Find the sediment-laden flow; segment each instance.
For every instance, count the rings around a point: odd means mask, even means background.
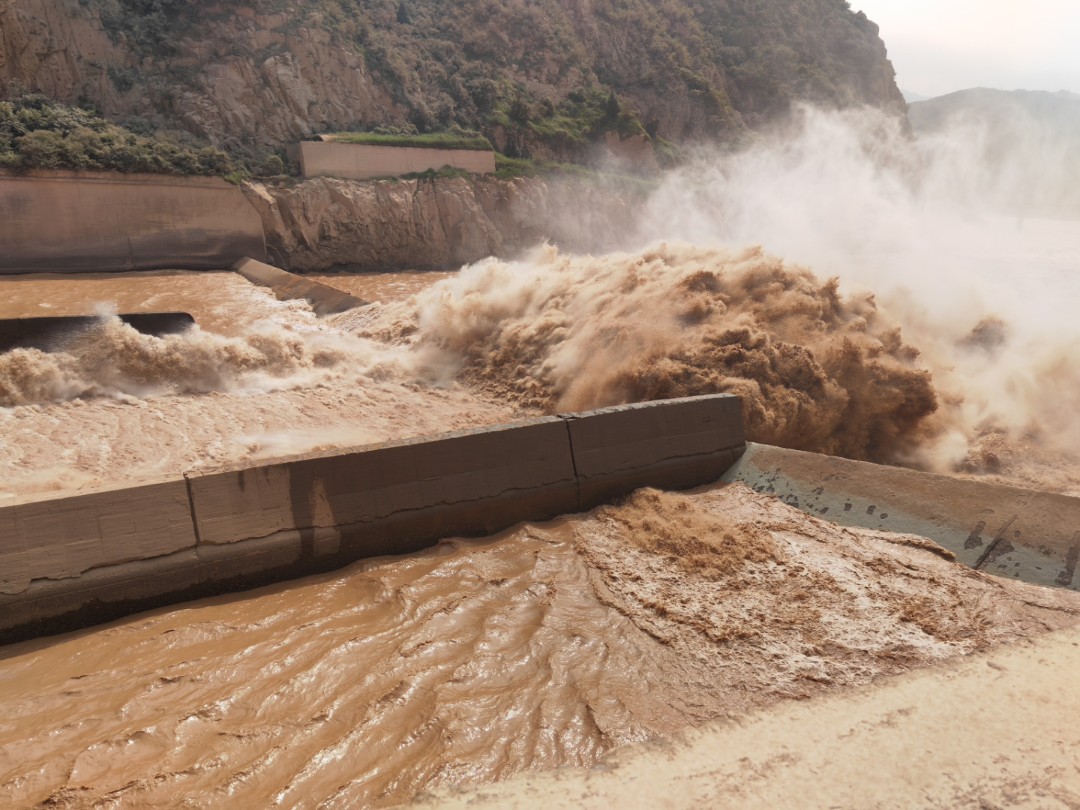
[[[837,528],[738,485],[687,495],[642,490],[624,504],[549,524],[523,526],[488,541],[449,540],[429,552],[359,564],[336,574],[141,616],[98,630],[5,648],[0,665],[0,802],[5,806],[175,806],[179,796],[192,806],[350,807],[403,801],[428,787],[500,779],[527,769],[590,764],[619,744],[655,738],[718,716],[857,684],[1008,639],[1072,623],[1080,616],[1080,595],[991,579],[947,560],[948,553],[920,538]]]
[[[480,542],[451,540],[426,553],[357,565],[336,574],[141,616],[85,633],[0,650],[0,805],[173,807],[180,796],[194,806],[351,806],[404,801],[427,787],[499,779],[527,769],[590,764],[619,744],[655,738],[715,717],[859,683],[1000,641],[1073,623],[1080,617],[1080,596],[994,580],[961,567],[922,538],[837,528],[736,486],[688,495],[641,491],[622,504]],[[20,279],[15,310],[50,295],[69,310],[100,302],[104,312],[147,306],[192,312],[201,328],[165,339],[137,334],[109,316],[80,343],[0,354],[0,504],[31,492],[123,482],[226,462],[391,439],[498,422],[524,415],[650,398],[728,391],[743,395],[751,438],[883,461],[902,460],[942,433],[959,406],[937,386],[948,374],[937,336],[892,319],[870,296],[843,297],[836,285],[756,251],[661,245],[635,253],[573,258],[546,247],[520,262],[487,261],[452,275],[358,278],[341,284],[374,304],[324,320],[232,276],[175,274],[93,279],[79,294],[57,279]],[[999,328],[987,321],[957,350],[982,356],[997,346]]]
[[[161,339],[139,334],[110,317],[85,340],[48,352],[26,349],[0,354],[0,500],[39,490],[92,486],[283,453],[359,444],[491,423],[539,413],[721,391],[742,396],[750,439],[761,442],[1072,492],[1080,491],[1079,438],[1065,417],[1080,370],[1062,347],[1042,346],[1024,352],[1008,321],[990,318],[947,331],[899,306],[894,317],[869,294],[841,295],[837,285],[755,248],[738,251],[662,243],[636,253],[572,257],[544,247],[518,262],[485,261],[453,274],[387,274],[330,280],[375,304],[321,320],[302,304],[277,302],[268,292],[227,274],[157,274],[131,281],[121,277],[89,279],[82,295],[59,279],[0,280],[0,291],[14,295],[6,314],[30,307],[34,289],[57,300],[56,309],[85,311],[96,295],[106,310],[152,308],[190,310],[201,328]],[[993,383],[995,368],[1008,376],[998,392]],[[1032,368],[1015,368],[1021,354]]]

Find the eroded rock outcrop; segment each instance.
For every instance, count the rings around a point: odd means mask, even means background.
[[[625,236],[639,197],[631,190],[612,190],[581,181],[537,178],[500,179],[478,176],[467,178],[450,178],[362,181],[315,178],[282,188],[251,182],[244,190],[262,218],[271,261],[291,271],[312,272],[335,267],[362,269],[452,267],[490,256],[504,256],[547,239],[570,249],[600,249]]]

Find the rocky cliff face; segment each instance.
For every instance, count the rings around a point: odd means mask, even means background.
[[[93,104],[114,119],[146,119],[146,123],[185,130],[225,147],[279,146],[311,132],[377,124],[414,124],[423,130],[457,124],[480,127],[501,143],[508,131],[571,141],[579,134],[558,105],[584,88],[615,92],[653,135],[679,141],[707,137],[732,138],[783,110],[792,100],[808,99],[831,105],[867,103],[903,112],[903,103],[876,26],[841,0],[670,0],[659,6],[650,0],[464,0],[451,4],[434,0],[306,0],[259,0],[242,4],[193,0],[0,0],[0,95],[31,89],[61,101]]]
[[[142,118],[157,126],[180,128],[222,146],[262,143],[278,146],[303,135],[355,121],[359,114],[391,123],[405,121],[406,113],[368,73],[363,57],[354,49],[342,47],[327,31],[314,27],[294,28],[287,13],[258,14],[250,7],[219,9],[212,24],[181,28],[181,36],[164,51],[143,54],[133,38],[121,30],[107,31],[100,3],[71,0],[0,0],[0,93],[9,94],[22,87],[68,103],[91,103],[113,119]],[[212,14],[214,9],[208,6],[199,11]]]
[[[459,266],[491,255],[505,256],[548,239],[568,249],[603,249],[624,238],[638,200],[633,191],[604,189],[577,181],[528,178],[509,180],[479,177],[363,182],[316,178],[288,187],[275,187],[257,183],[245,185],[245,192],[262,217],[271,262],[297,272],[314,272],[331,268],[363,270],[407,268],[424,269]]]

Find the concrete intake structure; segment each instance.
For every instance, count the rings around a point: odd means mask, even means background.
[[[254,284],[270,288],[279,300],[307,300],[316,315],[323,316],[340,313],[367,303],[355,296],[316,281],[306,279],[255,259],[246,257],[233,264],[232,269]]]
[[[114,173],[34,170],[21,172],[0,171],[0,274],[47,272],[108,272],[161,269],[221,269],[244,257],[266,258],[261,218],[240,189],[219,178]]]
[[[432,437],[264,462],[258,465],[193,472],[170,479],[64,497],[40,497],[0,508],[0,644],[73,629],[160,605],[330,570],[361,558],[415,551],[446,537],[488,535],[523,521],[540,521],[587,509],[642,486],[688,488],[718,480],[746,448],[740,400],[728,394],[634,405],[538,419]]]

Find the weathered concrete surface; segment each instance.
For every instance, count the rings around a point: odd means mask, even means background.
[[[712,724],[669,741],[624,748],[591,769],[563,769],[470,788],[451,788],[435,792],[413,804],[446,808],[700,808],[1075,808],[1080,806],[1080,708],[1071,694],[1080,662],[1080,629],[1073,628],[881,681],[867,687],[800,702],[786,702],[745,718]]]
[[[0,643],[90,624],[156,605],[331,569],[360,558],[416,550],[447,536],[490,534],[525,520],[543,520],[582,509],[640,486],[690,487],[715,481],[744,447],[739,399],[718,395],[546,418],[407,441],[283,459],[261,465],[195,473],[154,485],[25,502],[0,509]]]
[[[837,523],[919,535],[930,538],[955,554],[958,560],[986,572],[1039,584],[1080,590],[1080,576],[1075,576],[1080,553],[1080,499],[1076,498],[874,464],[750,443],[745,454],[724,476],[724,480],[744,482],[758,491],[772,494],[805,512]]]
[[[451,434],[434,440],[402,442],[251,468],[188,477],[201,545],[239,544],[257,538],[276,538],[292,549],[298,562],[342,555],[349,558],[415,550],[448,535],[491,533],[524,519],[546,519],[577,508],[576,480],[565,424],[560,418],[550,417],[523,423]]]
[[[80,576],[94,568],[173,553],[196,546],[186,486],[183,480],[170,480],[140,486],[111,489],[63,498],[38,498],[0,509],[0,593],[15,594],[25,591],[34,580],[56,580]]]
[[[16,348],[34,348],[48,351],[59,342],[65,341],[99,322],[99,318],[92,316],[63,316],[59,317],[33,317],[0,319],[0,353]],[[182,332],[196,323],[190,314],[181,312],[156,312],[152,313],[141,313],[119,314],[120,320],[145,334],[157,336]]]
[[[675,407],[666,408],[647,403],[604,409],[566,417],[580,488],[579,508],[588,509],[615,496],[645,485],[674,489],[689,487],[720,478],[742,452],[745,440],[741,402],[737,397],[713,398],[704,397],[670,401]]]
[[[494,173],[496,169],[494,151],[436,149],[430,148],[379,146],[328,141],[306,141],[299,144],[301,171],[305,178],[327,176],[351,180],[360,180],[417,173],[449,167],[477,174]]]
[[[265,247],[260,217],[240,190],[221,179],[91,172],[38,171],[16,173],[0,170],[0,273],[111,271],[151,269],[221,269],[246,256],[265,259]]]
[[[319,282],[303,278],[268,264],[249,258],[244,258],[232,265],[235,271],[253,283],[270,288],[279,300],[307,300],[316,314],[322,316],[340,313],[367,303],[357,297]]]

